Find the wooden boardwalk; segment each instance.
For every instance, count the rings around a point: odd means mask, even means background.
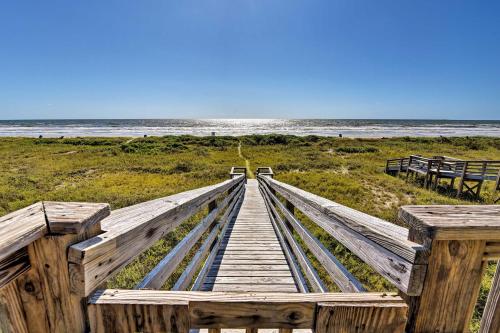
[[[296,285],[289,266],[266,209],[263,197],[259,191],[257,179],[249,179],[246,185],[246,190],[242,205],[237,217],[230,222],[216,257],[208,274],[203,283],[202,290],[206,291],[263,292],[298,292]]]
[[[96,333],[169,332],[188,333],[194,330],[207,330],[211,333],[247,332],[256,333],[298,333],[304,329],[319,333],[347,332],[414,333],[467,331],[477,303],[486,263],[500,260],[500,205],[426,206],[405,206],[400,208],[398,217],[410,228],[405,228],[345,206],[275,179],[270,167],[261,167],[256,172],[258,181],[246,179],[247,168],[232,167],[230,180],[111,211],[108,204],[41,202],[0,217],[0,332],[92,332]],[[164,256],[133,289],[101,289],[106,282],[145,251],[192,216],[200,219],[197,225]],[[307,227],[311,223],[338,242],[399,292],[367,292],[362,284]],[[500,264],[497,268],[481,320],[480,333],[500,333]],[[322,267],[323,272],[343,293],[330,292],[312,262],[312,255]],[[171,290],[161,290],[178,270],[182,270]],[[200,244],[193,256],[188,256],[196,245]],[[301,220],[304,215],[309,219],[307,226]],[[184,260],[190,260],[186,266],[181,266]]]

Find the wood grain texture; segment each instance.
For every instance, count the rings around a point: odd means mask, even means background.
[[[40,317],[46,322],[37,324],[40,328],[48,325],[50,332],[69,332],[67,331],[80,332],[86,329],[85,309],[82,305],[82,299],[78,297],[70,292],[70,278],[68,272],[68,267],[66,257],[66,251],[68,246],[77,241],[74,235],[65,235],[63,236],[47,236],[36,241],[30,246],[30,257],[33,263],[32,270],[36,271],[38,280],[40,287],[39,293],[43,298],[43,303],[45,310],[44,316]],[[39,319],[32,318],[33,313],[25,309],[30,325]],[[37,295],[27,292],[25,297],[38,297]]]
[[[500,240],[500,205],[459,205],[455,206],[447,205],[433,205],[431,206],[404,206],[400,208],[399,215],[402,220],[421,233],[432,239],[464,240],[468,239],[491,240]]]
[[[243,302],[239,303],[235,302],[228,303],[207,301],[189,301],[189,308],[192,326],[202,328],[266,328],[311,328],[314,317],[315,303],[299,302],[270,303],[266,302]]]
[[[209,234],[193,257],[190,262],[172,288],[172,290],[186,290],[189,286],[196,272],[206,256],[210,249],[212,245],[215,241],[221,225],[216,225]]]
[[[480,333],[495,333],[500,332],[500,265],[497,265],[496,271],[483,314],[482,321],[481,319]]]
[[[7,284],[31,268],[28,254],[26,248],[22,248],[0,261],[0,289]]]
[[[211,251],[204,264],[197,276],[194,282],[191,290],[200,290],[203,286],[204,281],[206,277],[210,274],[217,274],[217,271],[213,269],[213,263],[222,243],[223,236],[228,228],[233,223],[240,208],[243,198],[244,191],[244,187],[243,187],[229,206],[228,208],[220,219],[220,223],[224,225],[223,226],[221,231],[216,242]]]
[[[172,304],[164,305],[160,307],[152,305],[136,305],[132,304],[112,305],[89,305],[89,312],[91,331],[94,333],[129,333],[142,332],[175,333],[188,333],[190,329],[188,308],[186,303],[180,301],[180,304]]]
[[[18,291],[17,285],[14,281],[0,289],[0,332],[5,333],[29,333],[28,328],[26,323],[26,319],[21,298]]]
[[[299,234],[301,238],[323,267],[329,274],[332,279],[342,292],[359,292],[365,290],[361,283],[340,263],[334,255],[330,253],[322,243],[308,231],[282,203],[278,199],[275,195],[269,192],[267,185],[263,184],[264,188],[276,207],[282,212],[286,219],[295,231]],[[293,205],[289,205],[293,210]]]
[[[298,208],[296,204],[297,201],[302,202],[321,213],[327,216],[329,220],[335,221],[344,225],[361,235],[412,263],[426,263],[426,255],[425,250],[421,245],[408,240],[408,229],[396,225],[392,223],[372,216],[342,205],[327,199],[292,186],[267,177],[259,177],[259,179],[269,185],[271,189],[275,190],[282,195]],[[295,200],[289,200],[292,196]]]
[[[270,203],[265,199],[266,206],[269,215],[271,219],[272,224],[284,253],[287,259],[290,269],[291,273],[293,276],[298,289],[300,293],[305,293],[309,292],[309,287],[305,278],[301,270],[300,269],[299,264],[293,254],[291,249],[281,231],[279,226],[277,225],[274,217],[270,208]],[[269,253],[273,253],[268,248],[261,252]],[[265,193],[261,187],[261,194],[265,197]]]
[[[73,263],[70,268],[75,276],[73,290],[83,295],[87,295],[93,290],[115,274],[138,255],[151,246],[160,238],[197,212],[205,205],[222,195],[227,190],[244,181],[244,177],[238,177],[233,179],[214,185],[186,192],[113,211],[109,217],[102,221],[103,228],[106,232],[96,237],[72,246],[69,252],[69,260]]]
[[[484,256],[483,260],[492,261],[496,261],[500,260],[500,242],[489,242],[487,241],[486,243]]]
[[[82,224],[82,228],[63,229],[71,234],[47,234],[28,245],[28,253],[32,268],[10,284],[15,286],[22,305],[22,312],[25,318],[25,325],[29,332],[82,332],[87,329],[86,314],[86,308],[84,299],[70,292],[70,276],[68,270],[67,252],[69,246],[96,235],[101,232],[99,217],[106,216],[102,212],[106,210],[106,206],[89,204],[85,210],[79,209],[74,215],[68,210],[64,210],[65,222],[75,227],[78,223]],[[51,213],[50,217],[57,216]]]
[[[272,224],[263,199],[258,188],[258,182],[254,179],[249,179],[245,187],[245,195],[239,212],[233,223],[229,225],[223,236],[225,243],[230,243],[235,247],[245,248],[246,243],[241,245],[242,241],[265,239],[271,241],[275,248],[280,248],[280,243]],[[211,268],[212,272],[231,270],[252,272],[257,271],[266,272],[258,267],[267,266],[271,270],[290,271],[287,260],[282,250],[275,251],[271,254],[244,254],[226,253],[226,248],[222,245],[213,259]],[[240,277],[224,278],[207,278],[200,290],[229,291],[271,291],[292,292],[297,290],[294,279],[288,279],[286,283],[281,279],[271,276],[267,279],[254,279],[253,283]]]
[[[110,210],[108,204],[52,202],[40,202],[2,217],[0,221],[0,288],[16,277],[25,272],[30,268],[29,259],[27,252],[26,247],[43,236],[48,233],[55,234],[77,234],[89,228],[93,224],[99,223],[103,218],[109,215]]]
[[[364,303],[339,303],[335,304],[329,303],[319,303],[317,307],[317,315],[315,333],[370,333],[374,332],[381,333],[403,333],[405,330],[407,307],[405,303],[374,303],[370,304]]]
[[[35,240],[40,238],[47,232],[47,228],[43,205],[41,201],[25,208],[0,217],[0,260],[4,259],[8,256],[32,243]]]
[[[319,276],[318,272],[316,270],[301,247],[295,239],[293,235],[277,212],[275,207],[270,203],[270,199],[267,193],[263,192],[266,199],[267,207],[269,211],[274,223],[279,227],[281,231],[288,243],[298,263],[301,268],[304,275],[307,279],[311,288],[315,292],[327,292],[328,290]]]
[[[241,184],[239,188],[226,197],[220,205],[214,206],[208,215],[203,218],[201,222],[182,239],[136,286],[136,289],[141,289],[145,288],[158,289],[162,287],[165,282],[171,275],[190,250],[213,223],[219,214],[226,208],[228,204],[240,191],[243,184]]]
[[[297,302],[315,303],[320,302],[365,302],[369,303],[378,302],[399,302],[403,300],[397,293],[385,292],[345,293],[290,293],[284,294],[268,292],[264,293],[239,293],[217,292],[183,291],[150,290],[116,289],[103,289],[95,292],[89,296],[88,300],[89,304],[145,304],[156,305],[169,304],[183,300],[187,302],[198,301],[204,301],[228,303],[228,304],[246,302],[266,302],[270,303]]]
[[[469,240],[459,241],[433,240],[424,287],[421,295],[411,302],[410,312],[413,312],[407,328],[408,332],[467,332],[468,327],[479,292],[481,280],[485,264],[482,260],[485,245],[485,241],[477,241]]]
[[[44,201],[43,205],[50,234],[79,234],[88,230],[94,224],[99,223],[106,217],[110,215],[110,206],[106,203],[62,202]]]
[[[419,295],[421,291],[426,265],[418,264],[413,264],[391,251],[347,226],[338,220],[327,215],[307,204],[305,200],[289,193],[280,187],[274,186],[277,192],[288,200],[292,202],[295,207],[300,210],[315,223],[328,233],[339,241],[353,253],[392,283],[395,287],[409,295]],[[414,248],[418,248],[419,252],[427,252],[424,246],[419,244]],[[261,177],[260,179],[270,180],[269,178]],[[268,183],[273,188],[274,183]],[[307,193],[307,192],[291,187],[295,189]],[[413,242],[409,241],[412,244],[418,244]]]
[[[410,238],[423,244],[430,249],[429,262],[423,290],[420,297],[408,298],[410,320],[406,329],[410,332],[425,332],[430,330],[438,332],[459,331],[466,331],[475,306],[485,265],[485,255],[492,255],[486,252],[486,240],[493,240],[488,242],[490,249],[495,246],[500,229],[499,206],[405,206],[400,209],[399,216],[410,225]]]
[[[66,332],[71,331],[82,332],[87,328],[86,317],[86,310],[83,299],[70,292],[70,277],[68,271],[67,251],[69,246],[73,244],[94,236],[101,232],[99,220],[109,214],[109,207],[105,204],[80,204],[48,203],[48,214],[44,202],[41,207],[44,221],[48,224],[52,221],[56,221],[58,226],[58,233],[47,233],[51,230],[45,230],[46,234],[33,241],[28,245],[27,250],[31,265],[31,269],[27,271],[9,284],[11,292],[9,302],[16,303],[15,299],[21,299],[20,307],[24,316],[24,325],[29,332]],[[20,320],[20,315],[9,316],[9,320]],[[39,215],[41,211],[37,209],[36,213],[29,215],[28,218]],[[75,208],[75,212],[71,212],[71,207]],[[67,223],[68,227],[63,226]]]
[[[90,297],[91,319],[102,322],[107,313],[113,313],[110,318],[123,318],[124,312],[131,317],[133,313],[137,313],[134,308],[141,309],[149,306],[149,313],[157,314],[163,312],[162,308],[181,307],[186,306],[189,312],[189,319],[191,328],[305,328],[314,329],[315,310],[317,302],[340,303],[344,304],[354,302],[358,304],[388,304],[401,303],[402,299],[395,294],[375,293],[361,293],[351,294],[347,293],[319,294],[279,293],[241,293],[219,292],[185,292],[142,290],[114,290],[110,289],[97,292]],[[142,322],[151,322],[146,313],[142,311],[138,315]],[[104,314],[99,319],[99,312]],[[126,306],[130,306],[128,312]],[[91,327],[97,327],[93,323]],[[93,315],[94,311],[98,315]],[[130,322],[129,318],[125,322]]]

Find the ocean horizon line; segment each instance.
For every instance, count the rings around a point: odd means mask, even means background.
[[[138,117],[136,118],[132,117],[130,118],[26,118],[0,119],[0,122],[10,122],[33,121],[74,121],[97,120],[341,120],[373,120],[396,121],[437,121],[468,122],[472,121],[489,122],[500,122],[500,119],[462,119],[440,118],[314,118],[316,117],[308,118],[303,118],[261,117],[250,118],[244,117],[226,118],[228,117],[183,117],[185,118],[169,117],[166,118],[162,117]]]
[[[261,118],[243,119],[141,119],[51,119],[29,120],[0,120],[0,137],[7,137],[72,137],[105,136],[135,137],[144,136],[187,135],[201,136],[222,135],[238,136],[256,134],[293,134],[298,136],[315,135],[322,136],[369,137],[376,138],[380,137],[425,136],[481,136],[500,137],[500,120],[465,120],[409,119],[265,119]]]

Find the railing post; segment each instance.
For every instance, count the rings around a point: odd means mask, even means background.
[[[497,268],[492,284],[490,292],[488,296],[481,323],[480,329],[480,333],[492,333],[500,331],[500,265],[497,263]]]
[[[477,299],[485,266],[484,256],[486,240],[495,240],[500,239],[500,206],[405,206],[400,209],[399,216],[410,226],[409,239],[415,242],[425,245],[429,251],[428,264],[422,292],[420,296],[412,297],[404,296],[410,308],[407,332],[462,332],[467,331]]]
[[[215,200],[211,201],[208,204],[208,211],[210,212],[217,208],[217,201]]]
[[[0,317],[1,322],[7,319],[10,323],[1,328],[8,332],[70,332],[75,333],[88,331],[88,327],[86,311],[86,299],[72,293],[70,289],[70,283],[71,277],[69,273],[67,255],[69,246],[78,242],[94,236],[101,232],[100,221],[109,214],[110,210],[108,204],[67,203],[46,202],[43,205],[48,230],[47,234],[28,245],[28,251],[31,269],[12,281],[0,291],[0,307],[9,318]]]

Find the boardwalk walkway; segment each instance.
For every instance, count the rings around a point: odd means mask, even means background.
[[[202,286],[202,290],[211,291],[284,292],[298,292],[297,288],[286,259],[269,217],[263,198],[259,192],[257,179],[249,179],[246,188],[244,199],[240,210],[235,220],[231,221],[215,260]]]

